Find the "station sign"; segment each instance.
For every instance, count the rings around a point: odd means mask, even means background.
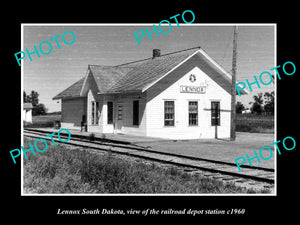
[[[180,93],[189,93],[204,94],[206,91],[206,87],[204,86],[180,86]]]

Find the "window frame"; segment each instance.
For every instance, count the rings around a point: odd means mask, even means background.
[[[133,117],[133,121],[132,124],[135,126],[139,126],[139,100],[133,100],[133,109],[132,111],[133,115],[132,119]]]
[[[108,101],[107,104],[107,124],[113,124],[113,103],[112,101]],[[111,109],[110,107],[111,105]]]
[[[220,101],[211,101],[211,126],[220,126],[221,122],[220,123],[221,118],[220,113]],[[214,104],[218,105],[218,107],[213,107]]]
[[[98,125],[99,123],[99,119],[100,117],[99,112],[100,114],[99,109],[99,102],[97,101],[91,101],[91,125]]]
[[[191,126],[198,126],[199,116],[199,112],[198,101],[188,101],[188,125]],[[191,104],[189,103],[196,103],[195,106],[196,106],[195,109],[196,107],[196,112],[191,112]],[[195,118],[191,118],[192,115],[196,115]],[[191,121],[192,121],[195,120],[195,123],[191,123]]]
[[[123,119],[123,105],[118,105],[117,110],[117,119],[118,121],[122,121]]]
[[[171,100],[165,100],[164,103],[164,126],[167,127],[174,127],[175,125],[175,101]],[[172,112],[167,112],[165,111],[170,110],[170,107],[171,106]],[[166,118],[170,116],[172,116],[172,119],[168,118],[168,119]],[[168,105],[169,107],[167,107],[167,103],[168,104],[170,104],[170,105]],[[168,122],[172,121],[171,122],[171,123]],[[171,104],[169,103],[173,103]]]

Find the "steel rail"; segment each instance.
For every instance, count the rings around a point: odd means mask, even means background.
[[[271,184],[274,184],[274,180],[267,177],[273,175],[274,175],[274,170],[260,167],[258,168],[252,167],[246,169],[248,170],[255,171],[258,173],[262,171],[265,177],[258,176],[237,172],[227,171],[221,168],[221,169],[215,167],[221,167],[218,165],[223,165],[228,168],[237,166],[232,163],[210,160],[189,156],[184,156],[177,154],[168,153],[156,151],[130,145],[107,143],[109,142],[101,143],[97,142],[93,142],[72,136],[71,140],[65,143],[59,142],[59,143],[81,147],[88,148],[125,155],[133,157],[141,158],[147,160],[154,161],[165,164],[169,164],[174,165],[179,167],[190,168],[215,173],[248,179]],[[51,138],[44,136],[46,132],[30,131],[24,129],[24,135],[32,138],[36,137],[51,140]],[[206,166],[194,165],[189,163],[179,162],[177,161],[182,159],[186,160],[190,160],[191,163],[199,162],[203,162],[210,163],[208,168],[206,164]],[[163,159],[166,157],[164,156],[169,156],[173,157],[172,160]],[[59,139],[53,136],[53,139],[57,140]],[[146,155],[140,154],[145,151]],[[171,161],[175,159],[175,161]]]
[[[85,139],[83,136],[77,135],[73,135],[72,133],[72,140],[79,140],[83,142],[99,144],[99,145],[115,147],[120,147],[130,149],[143,151],[156,153],[166,155],[177,157],[186,158],[184,159],[199,160],[209,162],[217,164],[235,166],[236,168],[236,164],[234,163],[227,162],[209,159],[192,156],[178,154],[153,150],[149,150],[149,148],[141,146],[136,145],[129,142],[122,141],[110,140],[99,138],[94,137],[96,141],[92,141],[88,140],[88,135]],[[274,169],[270,168],[246,165],[242,165],[239,167],[244,168],[255,169],[265,171],[272,172],[276,171]],[[32,133],[42,133],[49,134],[52,132],[29,129],[31,130],[29,130],[25,129],[24,131]],[[60,136],[67,136],[66,134],[62,133],[61,132]]]

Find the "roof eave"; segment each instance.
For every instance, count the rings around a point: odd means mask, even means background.
[[[80,94],[78,95],[82,96],[83,95],[83,91],[86,84],[87,79],[89,74],[91,73],[94,79],[95,79],[93,74],[90,68],[90,65],[88,65],[88,68],[84,79],[80,92]]]
[[[117,94],[129,94],[142,93],[142,90],[130,90],[126,91],[111,91],[101,92],[97,92],[97,94],[102,95]]]
[[[250,93],[248,90],[242,90],[241,94],[244,95],[246,95]]]
[[[242,95],[245,95],[251,93],[246,89],[242,89],[238,92]],[[238,96],[237,90],[236,88],[236,93]],[[238,83],[237,81],[236,84],[238,84]],[[240,85],[238,85],[238,86],[239,86]]]
[[[53,100],[68,99],[79,98],[83,98],[87,96],[83,96],[77,95],[75,96],[71,96],[57,97],[57,96],[51,99]]]

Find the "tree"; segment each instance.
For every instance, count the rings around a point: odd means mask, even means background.
[[[257,97],[256,95],[253,96],[254,102],[255,103],[251,102],[248,104],[252,104],[252,109],[251,107],[252,112],[260,114],[263,112],[263,98],[262,93],[258,93]]]
[[[266,92],[264,95],[265,104],[264,106],[264,110],[269,113],[273,115],[274,113],[274,104],[275,94],[273,90],[272,92],[268,93],[270,92]]]
[[[26,95],[26,93],[27,92],[23,91],[23,102],[28,102],[32,103],[33,107],[38,105],[39,103],[39,98],[38,100],[39,95],[38,92],[37,92],[33,90],[32,90],[30,94],[31,95]]]
[[[23,92],[23,100],[24,104],[26,102],[32,102],[30,100],[30,96],[25,94],[27,93],[24,91]]]
[[[33,107],[32,114],[33,116],[38,115],[45,115],[47,111],[47,110],[44,105],[45,104],[38,104],[37,106]]]
[[[39,104],[39,98],[38,100],[39,95],[37,91],[32,90],[30,94],[28,96],[24,90],[23,93],[23,102],[27,102],[31,103],[33,107],[32,112],[32,114],[33,116],[38,115],[45,115],[47,111],[47,110],[44,105],[45,104]]]
[[[38,92],[36,92],[32,90],[30,95],[32,106],[33,104],[33,107],[37,106],[39,103],[39,98],[38,100],[39,95]]]
[[[243,104],[242,103],[238,101],[236,104],[236,113],[242,113],[242,112],[245,108]]]

